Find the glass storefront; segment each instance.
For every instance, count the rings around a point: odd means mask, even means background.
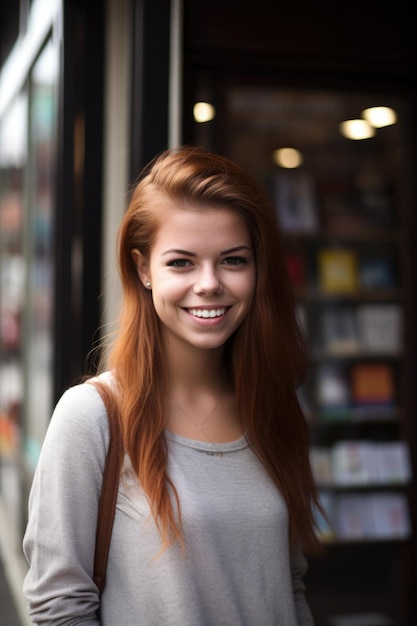
[[[0,130],[0,313],[0,488],[15,522],[18,518],[20,490],[16,467],[16,458],[21,431],[23,398],[23,337],[26,273],[24,253],[25,171],[27,159],[27,118],[28,104],[26,91],[12,102],[1,121]]]
[[[1,143],[0,160],[0,363],[0,489],[17,528],[21,526],[20,510],[26,497],[26,489],[20,489],[22,460],[20,449],[26,450],[24,458],[31,470],[35,467],[52,409],[52,332],[54,211],[57,119],[57,50],[52,41],[48,41],[33,66],[24,88],[11,104],[0,122]]]
[[[29,141],[28,208],[26,261],[29,268],[26,293],[27,303],[25,355],[25,413],[26,417],[25,432],[26,449],[35,465],[50,417],[52,408],[52,360],[53,356],[52,343],[54,272],[54,229],[57,126],[57,97],[58,59],[56,47],[49,41],[34,66],[30,78]]]

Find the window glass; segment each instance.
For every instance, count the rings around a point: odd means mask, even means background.
[[[27,95],[21,94],[11,105],[0,122],[0,450],[4,458],[12,453],[17,443],[21,420],[23,399],[23,381],[22,360],[24,302],[25,292],[24,227],[24,173],[27,156]]]
[[[27,265],[28,269],[26,330],[28,339],[25,344],[26,354],[25,398],[26,404],[26,448],[35,464],[51,413],[52,405],[52,357],[53,295],[54,269],[53,264],[55,183],[57,108],[57,86],[58,64],[57,50],[53,43],[49,41],[34,66],[30,78],[29,137],[28,206],[27,239]]]
[[[23,416],[24,381],[22,360],[23,350],[26,272],[24,249],[24,225],[25,221],[24,184],[27,155],[27,95],[23,93],[12,102],[0,121],[0,492],[14,521],[17,525],[20,503],[19,477],[16,453],[20,439]]]

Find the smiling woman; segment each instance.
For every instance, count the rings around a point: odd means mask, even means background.
[[[163,153],[145,169],[134,191],[119,232],[119,264],[124,292],[118,333],[100,375],[67,391],[59,402],[49,428],[31,494],[29,522],[23,545],[30,565],[24,588],[34,620],[53,625],[65,615],[74,622],[95,625],[133,624],[187,626],[215,626],[219,624],[311,626],[312,620],[305,598],[302,579],[306,566],[303,551],[319,548],[312,515],[317,499],[309,463],[308,430],[294,391],[305,373],[305,356],[286,270],[280,235],[272,206],[248,174],[226,158],[188,147]],[[108,561],[106,586],[101,596],[93,580],[95,525],[109,437],[107,406],[123,441],[122,467]]]
[[[252,243],[246,222],[236,211],[226,208],[194,207],[189,204],[173,202],[168,211],[165,207],[149,256],[145,256],[138,249],[132,250],[140,279],[144,285],[151,281],[153,305],[160,322],[160,333],[165,345],[165,359],[168,366],[177,367],[180,350],[182,359],[186,357],[185,345],[198,349],[216,348],[222,352],[227,341],[245,318],[251,304],[255,287],[255,265]],[[217,358],[214,352],[200,354],[199,359]],[[193,360],[197,356],[193,350]]]

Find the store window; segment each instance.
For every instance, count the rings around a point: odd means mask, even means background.
[[[3,457],[10,455],[17,443],[23,404],[23,383],[22,358],[24,305],[26,273],[24,255],[24,180],[27,155],[27,96],[23,92],[10,106],[0,122],[0,449]]]
[[[28,103],[26,93],[21,93],[10,105],[0,122],[0,490],[16,523],[18,519],[19,503],[19,480],[16,462],[22,422],[24,387],[22,362],[23,350],[26,270],[24,246],[25,200],[25,169],[27,158],[27,117]]]
[[[58,58],[56,46],[50,40],[41,53],[33,68],[30,76],[29,131],[29,155],[27,207],[28,213],[26,239],[27,287],[26,298],[25,387],[25,430],[26,448],[34,466],[45,434],[52,410],[52,389],[53,385],[52,366],[53,352],[52,337],[53,315],[54,249],[55,180],[57,129],[57,96]]]
[[[21,489],[22,449],[25,453],[24,460],[29,463],[29,475],[35,467],[52,409],[52,368],[53,262],[57,99],[57,52],[51,40],[44,47],[32,67],[25,87],[11,103],[0,120],[0,491],[15,524],[19,527],[21,500],[26,491]]]

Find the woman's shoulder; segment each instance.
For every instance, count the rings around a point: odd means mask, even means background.
[[[77,435],[90,433],[96,435],[99,431],[106,441],[108,438],[108,423],[106,407],[96,383],[99,382],[111,385],[114,382],[110,372],[106,372],[98,376],[73,385],[66,389],[61,396],[55,407],[50,424],[50,429],[59,429],[61,436],[64,432],[69,435],[73,432],[77,432]]]
[[[57,404],[57,408],[68,407],[73,408],[77,408],[90,411],[93,410],[100,412],[104,409],[104,404],[99,389],[100,381],[107,383],[109,373],[105,372],[106,376],[104,374],[96,377],[90,378],[78,383],[76,383],[67,388],[62,394]]]

